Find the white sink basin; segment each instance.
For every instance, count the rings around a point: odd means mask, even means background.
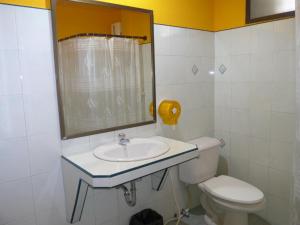
[[[157,140],[137,138],[130,139],[130,142],[125,146],[120,145],[116,143],[117,144],[110,144],[97,147],[94,151],[94,156],[100,159],[108,161],[119,162],[124,162],[137,161],[144,160],[157,157],[162,155],[168,152],[170,148],[168,144]]]

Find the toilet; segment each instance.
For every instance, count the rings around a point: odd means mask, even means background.
[[[203,207],[206,211],[205,220],[208,225],[248,225],[248,214],[262,210],[265,205],[265,198],[263,192],[254,186],[233,177],[222,175],[215,178],[219,159],[219,150],[221,143],[218,139],[207,137],[203,137],[189,142],[198,145],[199,157],[188,162],[184,163],[179,166],[179,179],[186,184],[197,184],[197,185],[201,192],[200,201]]]

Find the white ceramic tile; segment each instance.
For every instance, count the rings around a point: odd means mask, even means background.
[[[277,82],[272,85],[272,111],[276,112],[295,113],[296,109],[296,105],[295,104],[296,100],[295,89],[295,83],[289,83]]]
[[[23,91],[25,94],[48,93],[55,93],[55,84],[54,67],[53,56],[52,52],[48,51],[44,52],[39,52],[28,50],[20,52],[21,70],[23,77]]]
[[[255,82],[271,82],[273,79],[274,75],[276,71],[275,61],[273,53],[268,52],[266,53],[251,54],[251,80]]]
[[[51,17],[51,11],[47,10],[33,8],[17,7],[16,10],[16,23],[18,31],[18,40],[20,49],[24,50],[35,51],[47,51],[48,53],[52,51],[52,40]],[[37,37],[39,38],[32,38]]]
[[[235,133],[238,133],[242,135],[249,135],[250,133],[250,118],[249,111],[247,110],[241,110],[233,109],[231,113],[231,131]]]
[[[250,62],[250,56],[249,54],[245,54],[243,55],[235,55],[231,56],[230,68],[231,70],[231,81],[234,82],[246,82],[251,81],[251,76],[250,78],[251,73]]]
[[[269,160],[270,144],[269,139],[266,139],[252,138],[251,145],[249,152],[250,161],[256,164],[264,165],[265,166],[269,165]]]
[[[281,141],[294,142],[295,138],[295,131],[296,127],[295,122],[295,115],[293,114],[281,113],[277,113],[273,112],[271,115],[271,136],[272,140]]]
[[[1,104],[0,111],[0,138],[7,138],[20,137],[25,136],[25,121],[24,116],[23,103],[22,96],[16,95],[8,95],[4,96],[0,96],[0,106]]]
[[[156,87],[157,99],[157,104],[159,107],[160,102],[167,99],[174,100],[178,101],[181,105],[182,110],[183,110],[187,109],[185,107],[187,103],[189,95],[189,90],[187,85],[180,85],[179,84],[175,85],[161,86]]]
[[[267,139],[270,138],[271,122],[271,114],[269,111],[251,110],[250,111],[250,123],[251,135],[252,137],[261,138]]]
[[[234,54],[241,54],[250,53],[251,49],[251,35],[252,27],[242,27],[244,28],[237,29],[233,29],[231,33],[231,53]]]
[[[182,106],[183,106],[185,110],[189,110],[202,108],[209,105],[209,103],[213,101],[213,93],[210,93],[214,90],[213,89],[209,84],[203,84],[191,84],[184,86],[184,93],[185,95],[183,101]]]
[[[237,178],[247,182],[249,179],[249,160],[247,159],[237,158],[233,156],[230,157],[229,175]]]
[[[265,193],[266,193],[268,184],[268,167],[261,165],[253,163],[250,163],[249,175],[249,179],[250,183],[258,188]]]
[[[209,66],[205,60],[205,58],[203,57],[186,57],[186,63],[184,75],[184,78],[180,79],[180,81],[188,83],[200,83],[206,81],[208,77],[210,68],[208,68]],[[193,73],[193,68],[194,66],[197,67],[197,71],[198,70],[196,74]]]
[[[189,32],[189,42],[188,40],[190,51],[190,55],[195,56],[213,56],[214,52],[214,33],[212,32],[208,32],[197,30],[190,29],[186,32]]]
[[[114,189],[98,189],[94,190],[94,194],[95,210],[94,208],[96,220],[96,224],[104,224],[109,221],[114,219],[117,218],[120,212],[118,211],[118,192],[122,190],[120,189],[116,189],[112,188]],[[119,199],[121,201],[124,199]]]
[[[284,19],[286,20],[281,20],[274,22],[275,40],[276,45],[276,49],[281,50],[288,50],[295,49],[296,34],[295,29],[295,19]]]
[[[158,135],[158,129],[157,124],[151,124],[149,125],[142,126],[140,127],[136,127],[137,137],[140,137],[145,138],[154,136]]]
[[[61,172],[61,167],[58,167],[48,173],[45,173],[32,177],[33,192],[34,196],[35,208],[37,212],[44,212],[57,211],[57,213],[63,214],[65,205],[64,204],[64,197],[63,180]]]
[[[282,172],[278,170],[270,169],[269,170],[268,189],[268,193],[269,193],[275,196],[289,200],[291,196],[290,196],[292,188],[291,190],[291,174]]]
[[[231,105],[231,91],[230,84],[221,82],[216,82],[214,85],[214,92],[215,94],[214,99],[214,103],[216,107],[230,107]]]
[[[215,56],[217,57],[224,56],[228,56],[231,52],[231,44],[232,36],[231,31],[223,31],[221,32],[216,32],[215,35]]]
[[[296,78],[296,66],[295,68],[296,56],[295,51],[279,51],[275,56],[275,72],[273,76],[273,80],[276,82],[295,82]]]
[[[215,57],[215,73],[214,78],[215,76],[215,82],[231,82],[232,73],[231,58],[229,55],[227,56],[219,57]],[[223,65],[227,68],[226,69],[225,73],[222,74],[219,70],[219,69],[221,65]]]
[[[251,52],[256,53],[261,53],[274,52],[275,48],[274,31],[274,23],[265,23],[257,25],[251,31],[251,42],[252,48]]]
[[[116,141],[116,136],[114,130],[113,132],[101,133],[102,134],[91,135],[90,138],[90,149],[93,149],[100,145],[111,143]]]
[[[214,81],[215,66],[215,62],[214,58],[210,57],[201,57],[201,63],[199,69],[199,76],[200,76],[202,81],[206,82],[210,82],[213,83]]]
[[[91,138],[88,136],[77,138],[66,140],[61,141],[61,145],[63,154],[66,155],[74,154],[84,152],[89,150],[90,148],[90,139]]]
[[[13,221],[8,223],[7,225],[36,225],[35,217],[31,216],[33,217],[26,218],[28,217],[20,218],[19,218]]]
[[[41,173],[48,172],[59,167],[60,163],[60,154],[61,156],[60,147],[60,142],[57,136],[49,134],[44,134],[46,135],[39,135],[28,137],[31,167],[31,171],[32,175],[38,174]]]
[[[180,55],[187,56],[191,55],[190,49],[189,46],[189,29],[182,28],[176,27],[170,27],[170,40],[169,38],[170,44],[170,51],[171,55]]]
[[[184,140],[186,140],[186,141],[197,138],[197,137],[206,136],[212,136],[213,127],[214,121],[213,122],[214,117],[214,113],[213,109],[209,108],[202,108],[204,109],[199,109],[188,111],[186,121],[186,125],[185,123],[187,133],[189,134],[189,138]]]
[[[59,131],[58,115],[56,99],[54,93],[50,94],[42,94],[24,95],[24,104],[26,120],[27,130],[27,135],[35,135],[45,133],[51,133],[55,134],[59,137],[58,129]]]
[[[281,198],[275,197],[277,196],[270,195],[267,202],[267,207],[268,221],[272,222],[271,223],[271,224],[278,225],[289,224],[289,203],[288,201]]]
[[[1,4],[0,7],[0,34],[1,32],[0,39],[0,50],[9,49],[16,49],[18,48],[17,37],[17,33],[15,17],[15,7],[13,6],[5,5]]]
[[[293,162],[293,153],[295,149],[295,144],[286,142],[272,141],[270,145],[271,146],[269,156],[270,167],[272,167],[272,168],[284,171],[292,171],[293,167],[292,160]]]
[[[191,75],[192,75],[192,66],[188,65],[188,60],[186,57],[180,56],[157,56],[156,59],[156,86],[167,85],[185,83],[186,79],[187,79],[186,76]],[[199,65],[201,63],[200,58],[198,63],[195,64]],[[187,67],[190,66],[190,68]]]
[[[230,153],[232,157],[239,158],[248,159],[249,157],[249,153],[251,145],[251,138],[233,133],[231,133],[231,138],[230,142],[231,146]]]
[[[18,138],[16,139],[12,139],[0,140],[0,181],[1,183],[15,180],[27,177],[30,175],[29,160],[28,152],[27,147],[27,142],[25,138]]]
[[[43,211],[39,210],[36,216],[36,220],[38,225],[67,225],[71,223],[67,223],[65,218],[64,214],[63,214],[55,208],[53,210],[47,211]],[[85,220],[82,224],[87,225],[94,225],[94,223],[87,224]]]
[[[256,82],[251,85],[250,103],[250,107],[252,110],[271,111],[272,93],[272,84],[270,83],[260,82]]]
[[[222,107],[215,107],[215,113],[214,111],[215,116],[214,121],[214,126],[216,130],[230,131],[231,129],[231,110],[230,108]]]
[[[170,53],[170,48],[171,48],[169,39],[170,37],[170,28],[169,26],[159,25],[155,25],[154,28],[155,47],[155,55],[169,55]]]
[[[34,218],[34,208],[33,203],[32,188],[31,184],[30,179],[20,179],[20,180],[12,182],[1,184],[0,189],[0,201],[5,204],[0,204],[0,213],[1,215],[0,220],[0,224],[5,224],[12,223],[22,218]]]
[[[214,106],[214,84],[209,82],[208,83],[204,83],[204,82],[200,84],[197,86],[196,84],[195,87],[196,89],[200,89],[200,92],[198,96],[198,100],[196,101],[195,102],[195,106],[191,108],[195,108],[195,109],[200,107],[201,109],[202,107],[213,108]],[[197,91],[196,93],[198,93]],[[199,100],[200,99],[202,100]]]
[[[231,88],[231,104],[233,108],[242,109],[249,109],[250,103],[251,84],[249,83],[232,83]]]
[[[16,50],[0,50],[0,95],[19,94],[23,93],[22,92],[21,75],[20,71],[19,58],[18,51]]]

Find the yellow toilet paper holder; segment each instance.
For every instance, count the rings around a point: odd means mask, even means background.
[[[164,124],[169,125],[176,125],[180,116],[181,112],[181,108],[180,103],[174,100],[164,100],[160,103],[159,107],[158,112]]]

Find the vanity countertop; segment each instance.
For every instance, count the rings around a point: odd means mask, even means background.
[[[153,139],[158,140],[166,143],[170,146],[170,150],[165,154],[158,157],[145,160],[128,162],[112,162],[99,159],[94,156],[93,151],[86,152],[72,155],[64,156],[63,154],[62,158],[76,167],[80,170],[88,175],[93,178],[109,178],[133,171],[145,167],[156,164],[177,157],[181,156],[188,153],[193,153],[192,155],[196,158],[198,154],[196,145],[179,141],[158,136],[150,138]]]

